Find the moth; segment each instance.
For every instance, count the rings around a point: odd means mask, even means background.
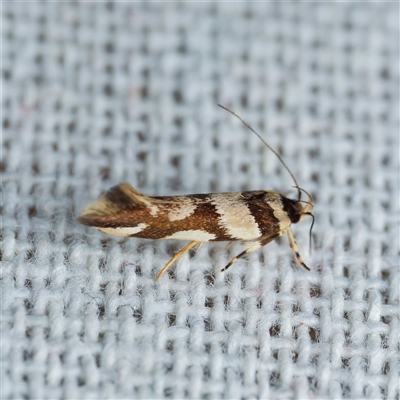
[[[305,269],[309,270],[299,254],[295,238],[291,229],[291,224],[298,223],[308,216],[313,217],[310,232],[314,223],[312,196],[299,186],[296,179],[279,154],[267,144],[264,139],[233,111],[218,105],[236,117],[262,141],[278,158],[293,180],[298,193],[297,200],[290,199],[276,191],[265,190],[173,196],[146,196],[127,183],[123,183],[111,188],[96,201],[88,205],[81,213],[78,220],[81,224],[93,227],[108,234],[149,239],[166,239],[187,240],[191,242],[174,255],[157,276],[158,281],[169,267],[184,254],[198,244],[197,251],[205,242],[224,241],[240,241],[246,249],[230,261],[221,271],[225,271],[236,261],[245,255],[255,251],[281,236],[287,235],[290,246],[299,262]],[[303,191],[308,197],[307,201],[300,200]]]

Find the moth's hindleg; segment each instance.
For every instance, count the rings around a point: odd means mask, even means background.
[[[248,249],[244,251],[237,256],[232,259],[221,271],[222,272],[226,271],[231,265],[246,254],[251,252],[255,250],[250,250]]]
[[[287,230],[287,234],[289,239],[289,243],[291,248],[295,254],[298,261],[306,270],[310,271],[310,268],[305,264],[300,255],[298,251],[298,247],[294,236],[293,233],[289,227]]]
[[[195,251],[196,251],[196,254],[198,252],[205,242],[200,242],[198,247],[197,247]]]
[[[259,240],[246,243],[243,245],[247,246],[247,249],[231,260],[221,271],[222,272],[226,271],[232,264],[245,255],[251,253],[260,248],[264,246],[278,237],[279,237],[279,234],[262,238]]]
[[[177,260],[184,254],[188,251],[198,243],[197,241],[192,241],[186,246],[174,255],[172,259],[168,262],[160,272],[157,277],[157,281],[158,281],[171,265]]]

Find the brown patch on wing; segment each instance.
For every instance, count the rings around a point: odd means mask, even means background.
[[[107,200],[112,203],[120,209],[130,209],[145,208],[148,204],[149,198],[138,191],[133,187],[129,184],[125,183],[114,187],[108,190],[104,196]]]
[[[170,221],[169,213],[173,204],[176,204],[176,198],[172,197],[156,197],[151,199],[161,200],[162,204],[158,203],[159,211],[157,218],[146,220],[148,226],[138,234],[133,236],[138,237],[156,239],[161,239],[172,235],[177,232],[195,230],[200,230],[214,234],[216,238],[210,241],[222,241],[231,239],[224,227],[220,225],[218,215],[214,206],[209,201],[208,195],[187,195],[186,198],[191,200],[196,206],[192,214],[182,220],[174,221]]]
[[[243,192],[242,196],[245,198],[248,207],[251,213],[254,217],[258,224],[259,229],[261,232],[261,236],[269,235],[273,232],[280,232],[279,222],[274,215],[274,211],[267,202],[268,200],[268,194],[264,191],[255,191],[253,192]]]

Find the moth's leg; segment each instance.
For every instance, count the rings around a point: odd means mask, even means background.
[[[177,253],[174,256],[164,267],[158,275],[157,277],[157,281],[159,280],[169,267],[185,253],[193,247],[199,242],[195,241],[192,241],[186,246]]]
[[[310,271],[310,268],[305,264],[300,255],[298,251],[298,247],[294,236],[293,233],[289,227],[287,230],[287,234],[289,239],[289,243],[291,248],[295,254],[298,261],[306,270]]]
[[[226,246],[226,248],[230,247],[233,242],[234,244],[234,240],[230,241]]]
[[[205,242],[200,242],[199,245],[195,251],[197,252],[195,253],[197,253]]]
[[[247,248],[247,249],[231,260],[221,271],[222,272],[226,271],[232,264],[245,255],[251,253],[260,248],[264,246],[275,239],[280,236],[279,234],[275,234],[267,237],[261,238],[260,240],[249,242],[244,244]]]

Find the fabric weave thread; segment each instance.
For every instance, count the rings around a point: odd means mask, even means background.
[[[3,123],[2,168],[3,203],[2,216],[2,398],[86,398],[221,398],[234,399],[343,398],[398,399],[399,328],[398,323],[399,86],[398,3],[118,3],[12,2],[2,4]],[[225,250],[225,243],[207,244],[196,254],[184,255],[157,284],[154,276],[184,243],[127,239],[108,236],[77,224],[76,217],[83,207],[113,185],[126,181],[148,195],[163,195],[268,189],[296,196],[289,176],[272,154],[234,118],[216,106],[218,102],[234,110],[278,150],[302,186],[315,197],[314,254],[308,255],[308,222],[293,227],[302,255],[312,271],[308,273],[298,269],[285,237],[233,265],[225,275],[218,270],[243,249],[238,242]]]

